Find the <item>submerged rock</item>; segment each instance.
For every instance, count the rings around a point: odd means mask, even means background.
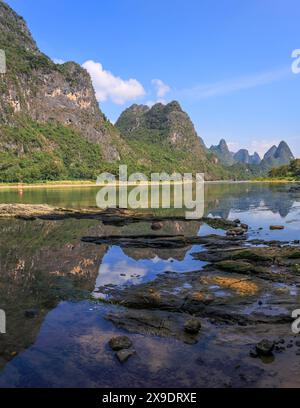
[[[129,358],[135,354],[137,352],[133,349],[123,349],[116,352],[116,355],[119,361],[122,363],[126,362]]]
[[[155,231],[159,230],[163,228],[163,224],[162,223],[157,221],[158,222],[153,222],[151,226],[151,229]]]
[[[197,319],[190,319],[188,320],[187,320],[184,326],[185,333],[186,332],[190,334],[198,334],[201,328],[201,322]]]
[[[300,185],[298,184],[295,185],[290,187],[288,191],[289,192],[291,193],[300,192]]]
[[[194,334],[193,336],[182,329],[185,323],[185,315],[181,313],[158,310],[133,309],[129,307],[129,309],[113,312],[111,312],[106,315],[106,319],[114,323],[117,327],[130,333],[139,333],[139,334],[163,337],[173,337],[187,344],[195,344],[197,341]]]
[[[132,346],[132,341],[126,336],[118,336],[116,337],[112,337],[114,338],[110,339],[109,344],[112,350],[117,351],[131,348]]]
[[[241,228],[247,231],[249,228],[249,226],[247,224],[243,223],[241,223],[240,226]]]
[[[274,351],[275,344],[274,342],[266,339],[261,340],[256,346],[256,351],[259,356],[268,356],[272,355],[273,349]]]
[[[228,236],[241,236],[245,234],[247,230],[241,227],[235,227],[235,228],[228,230],[226,234]]]
[[[285,228],[284,226],[280,225],[271,225],[270,228],[270,230],[284,230]]]

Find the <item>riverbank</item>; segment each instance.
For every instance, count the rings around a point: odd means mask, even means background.
[[[109,186],[115,185],[112,183],[104,184],[98,184],[93,180],[78,180],[74,181],[70,180],[64,181],[55,181],[31,183],[0,183],[0,190],[4,190],[9,189],[13,190],[34,189],[54,189],[77,188],[86,188],[104,186],[104,185]],[[215,180],[205,181],[206,184],[214,184],[218,183],[223,184],[243,184],[247,183],[251,184],[256,183],[262,183],[283,184],[296,183],[300,182],[296,180],[282,179],[257,179],[255,180]],[[152,185],[155,183],[147,182],[139,184],[146,185]],[[135,183],[128,183],[127,186],[135,186]],[[180,182],[174,182],[171,184],[177,184]],[[121,185],[117,182],[117,186]],[[163,184],[160,181],[159,184]]]

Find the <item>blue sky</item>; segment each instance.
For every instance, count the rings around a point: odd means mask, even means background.
[[[231,0],[108,0],[9,0],[6,2],[25,18],[41,50],[54,59],[64,61],[73,60],[86,66],[92,74],[101,108],[111,120],[115,121],[122,110],[133,103],[153,103],[159,100],[167,102],[174,99],[178,100],[191,117],[199,134],[208,145],[217,143],[220,138],[225,138],[233,150],[244,147],[261,152],[283,139],[289,142],[295,154],[300,157],[300,117],[299,113],[300,75],[291,73],[292,51],[300,48],[300,0],[253,0],[249,1]]]

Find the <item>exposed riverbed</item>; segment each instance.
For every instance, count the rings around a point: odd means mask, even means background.
[[[236,183],[206,185],[205,217],[223,219],[220,223],[207,220],[187,222],[177,210],[158,210],[151,219],[118,219],[114,216],[96,219],[75,217],[18,219],[0,218],[0,308],[7,312],[7,334],[0,336],[0,386],[19,387],[124,387],[128,386],[189,387],[215,387],[300,386],[300,337],[291,331],[291,312],[300,307],[300,193],[289,191],[289,185]],[[96,187],[63,189],[0,190],[0,203],[46,204],[58,207],[78,208],[95,206]],[[136,352],[124,364],[120,363],[107,343],[111,338],[120,335],[129,336]],[[274,349],[266,356],[257,355],[256,346],[263,338],[273,343]],[[190,318],[202,322],[199,334],[188,334],[183,327]],[[230,231],[244,225],[241,232],[232,235]],[[156,218],[160,225],[153,228]],[[235,221],[236,226],[224,221]],[[283,227],[272,230],[270,226]]]

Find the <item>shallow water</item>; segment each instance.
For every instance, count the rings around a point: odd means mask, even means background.
[[[235,386],[240,386],[239,377],[224,360],[224,356],[231,347],[232,361],[238,362],[241,354],[249,352],[229,341],[219,346],[217,341],[224,336],[208,325],[198,344],[188,345],[176,339],[142,334],[131,334],[138,354],[122,367],[107,346],[108,341],[114,334],[125,332],[104,318],[110,310],[119,307],[100,303],[95,298],[104,296],[97,288],[107,285],[127,286],[152,281],[157,275],[169,272],[181,273],[201,270],[205,263],[194,259],[192,253],[201,251],[202,247],[198,245],[180,249],[124,248],[116,246],[86,244],[80,241],[82,236],[153,234],[150,223],[140,222],[122,227],[104,224],[93,220],[36,221],[0,220],[0,308],[7,312],[7,334],[0,336],[0,386],[23,387],[57,386],[64,387],[128,386],[133,383],[138,386],[225,386],[229,380]],[[300,239],[300,197],[287,192],[288,185],[260,184],[224,184],[206,184],[205,197],[205,215],[234,219],[238,218],[249,225],[249,239],[257,239],[290,241]],[[64,189],[0,190],[0,203],[43,203],[66,207],[80,207],[95,206],[95,195],[99,188],[76,188]],[[167,234],[193,236],[215,233],[224,234],[222,230],[215,230],[197,221],[165,221],[161,230],[154,233],[161,235]],[[220,372],[215,377],[207,378],[198,372],[209,360],[211,373]],[[215,285],[210,286],[219,298],[227,296],[227,292]],[[24,310],[36,309],[38,314],[34,319],[24,318]],[[270,231],[269,226],[282,224],[286,229],[279,231]],[[257,306],[245,305],[245,313],[250,313]],[[264,369],[256,362],[258,372]]]

